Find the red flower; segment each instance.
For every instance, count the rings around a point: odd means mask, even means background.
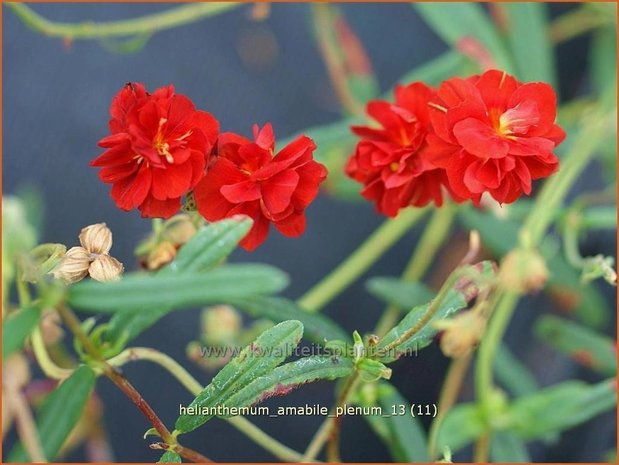
[[[427,150],[426,137],[431,129],[428,102],[434,96],[434,91],[423,83],[417,82],[409,85],[395,87],[395,104],[383,101],[371,101],[367,107],[367,113],[380,123],[380,128],[357,126],[352,127],[353,132],[362,137],[346,166],[346,174],[365,185],[361,192],[366,199],[376,202],[376,209],[387,216],[395,217],[400,209],[409,205],[424,206],[433,200],[438,206],[442,205],[442,186],[446,185],[447,180],[444,170],[439,169],[429,161],[425,155]]]
[[[532,180],[548,176],[558,169],[558,159],[553,153],[554,148],[565,138],[565,132],[555,123],[556,111],[556,96],[551,86],[543,83],[521,83],[504,72],[492,70],[468,79],[453,78],[443,82],[431,104],[430,116],[434,131],[427,140],[431,148],[428,156],[432,162],[446,170],[450,186],[455,196],[472,199],[477,205],[483,193],[488,191],[499,203],[511,203],[523,194],[531,194]]]
[[[321,182],[326,178],[327,170],[323,165],[313,160],[315,145],[311,139],[305,136],[300,136],[273,156],[275,141],[271,125],[267,124],[261,129],[255,124],[254,129],[255,143],[233,133],[223,133],[219,138],[218,157],[194,191],[198,211],[209,221],[215,221],[238,214],[247,215],[254,220],[253,227],[240,245],[250,252],[266,240],[271,222],[284,235],[296,238],[305,231],[305,209],[316,197]]]
[[[112,184],[111,195],[118,207],[124,210],[139,209],[143,217],[170,217],[180,210],[181,197],[190,191],[203,176],[210,152],[217,138],[219,127],[218,121],[208,113],[196,110],[193,104],[186,96],[175,94],[173,85],[160,88],[150,95],[140,83],[129,83],[113,99],[110,109],[111,118],[109,122],[110,135],[100,140],[98,145],[107,150],[91,162],[91,166],[100,167],[99,177],[103,182]]]

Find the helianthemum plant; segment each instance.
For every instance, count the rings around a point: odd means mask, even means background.
[[[526,36],[563,38],[581,30],[570,16],[548,30],[537,3],[491,5],[494,22],[478,4],[421,4],[414,7],[453,50],[409,74],[382,97],[362,43],[334,4],[311,5],[313,22],[328,33],[315,36],[343,110],[343,121],[303,131],[277,143],[272,123],[254,124],[251,138],[236,133],[169,83],[151,91],[143,84],[131,81],[110,98],[108,134],[100,139],[90,161],[118,209],[152,219],[152,233],[136,240],[137,269],[128,271],[112,254],[112,232],[103,221],[82,228],[78,246],[41,242],[26,201],[17,197],[3,198],[3,425],[6,432],[15,424],[19,441],[8,448],[7,461],[52,461],[82,441],[103,441],[100,401],[94,392],[99,378],[108,377],[144,415],[144,435],[160,462],[211,462],[208,442],[201,452],[184,446],[185,435],[218,418],[229,423],[278,459],[287,462],[342,461],[340,435],[349,409],[361,413],[396,462],[448,461],[472,444],[474,461],[530,461],[527,443],[551,438],[616,407],[615,341],[600,330],[609,322],[604,299],[590,282],[599,277],[616,286],[613,256],[582,257],[577,239],[588,230],[616,228],[614,198],[608,189],[567,197],[583,170],[615,137],[615,77],[605,79],[597,95],[577,102],[559,101],[553,68],[532,68],[528,62],[545,63],[553,56]],[[321,188],[331,195],[368,201],[385,222],[345,259],[296,300],[279,295],[289,282],[286,272],[267,264],[228,262],[228,256],[239,247],[250,253],[265,244],[272,228],[292,242],[304,234],[323,235],[308,214]],[[512,354],[503,339],[521,297],[535,298],[542,292],[553,305],[569,309],[571,319],[544,314],[537,319],[532,330],[541,341],[590,369],[599,379],[589,382],[570,380],[541,388],[528,368]],[[318,381],[335,381],[335,402],[321,414],[325,420],[303,450],[295,450],[258,428],[249,418],[264,401]],[[362,276],[414,226],[423,227],[407,265],[400,277],[370,276],[365,288],[386,307],[371,332],[343,326],[321,311]],[[133,346],[131,342],[166,316],[190,308],[203,308],[194,341],[181,341],[191,362],[214,373],[210,381],[196,379],[180,363],[156,348]],[[191,393],[192,400],[181,405],[174,423],[161,417],[120,369],[136,359],[157,363]],[[434,343],[450,361],[437,401],[421,405],[396,390],[400,372],[394,362],[413,356]],[[149,23],[148,33],[234,7],[212,3],[185,5],[122,27]],[[63,30],[65,39],[105,38],[109,25],[82,28],[45,21],[22,3],[9,6],[32,26],[52,36]],[[474,397],[467,402],[457,402],[468,371],[472,372]],[[41,392],[32,389],[33,363],[50,381]],[[450,234],[456,220],[467,233],[468,244]],[[586,9],[587,24],[604,21],[605,14]],[[433,262],[442,265],[432,281],[425,279]],[[298,350],[303,340],[313,343],[311,355]],[[433,417],[428,431],[418,417]]]

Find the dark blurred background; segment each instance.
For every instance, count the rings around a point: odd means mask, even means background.
[[[113,254],[129,268],[136,264],[132,248],[149,230],[151,222],[117,209],[88,162],[99,153],[96,143],[107,131],[108,109],[112,96],[128,81],[142,81],[151,89],[168,83],[219,118],[223,129],[250,134],[252,123],[272,122],[280,139],[307,127],[339,120],[339,106],[312,35],[307,4],[274,4],[269,18],[262,22],[251,21],[249,5],[203,21],[155,34],[140,52],[128,55],[112,53],[94,40],[68,44],[42,36],[26,28],[6,7],[3,12],[4,67],[3,190],[7,195],[28,184],[36,187],[45,198],[46,216],[42,240],[75,245],[81,227],[104,220],[114,232]],[[289,272],[292,282],[285,295],[296,298],[343,259],[382,221],[368,203],[349,203],[322,196],[308,210],[308,231],[299,239],[291,240],[274,233],[253,255],[237,250],[232,260],[268,262]],[[403,73],[439,55],[446,47],[407,4],[345,4],[340,7],[366,47],[382,89],[387,91]],[[105,406],[105,421],[117,461],[155,461],[159,456],[140,438],[149,425],[127,399],[104,378],[96,388]],[[604,452],[613,446],[615,436],[614,415],[608,415],[566,434],[554,445],[532,445],[534,461],[600,461]],[[420,404],[436,402],[447,361],[434,345],[415,357],[396,363],[393,382],[411,402]],[[545,385],[571,377],[586,376],[569,361],[546,350],[531,350],[530,322],[540,310],[525,300],[508,337],[516,352],[544,376],[538,380]],[[213,421],[187,437],[186,444],[219,461],[267,461],[273,458],[223,421]],[[175,380],[155,365],[140,363],[127,366],[125,373],[169,425],[177,417],[178,405],[192,398]],[[181,362],[205,384],[210,376],[185,359],[185,343],[197,337],[198,311],[172,314],[133,343],[159,348]],[[171,8],[172,4],[35,4],[34,10],[55,21],[114,20]],[[365,292],[362,279],[325,310],[348,330],[370,331],[383,307]],[[588,40],[586,36],[560,45],[558,53],[562,99],[569,99],[587,87],[586,70]],[[391,461],[388,453],[361,418],[346,418],[343,424],[343,459],[349,461]],[[316,417],[251,420],[294,449],[303,450],[323,418]],[[283,399],[271,399],[271,405],[332,404],[334,387],[329,382],[307,385]],[[399,275],[416,240],[417,231],[407,237],[372,269],[370,275]],[[585,253],[615,252],[614,233],[598,235]],[[568,10],[572,5],[552,4],[552,16]],[[68,459],[85,460],[81,450]],[[455,459],[470,459],[464,452]]]

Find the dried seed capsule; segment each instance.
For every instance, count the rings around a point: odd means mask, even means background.
[[[91,253],[96,254],[108,254],[112,245],[112,233],[105,223],[98,223],[86,227],[82,229],[79,235],[79,239],[82,246]]]
[[[88,270],[92,259],[90,253],[82,247],[73,247],[68,250],[58,265],[52,272],[53,276],[64,281],[68,284],[76,282],[81,280],[88,274]]]
[[[103,282],[118,280],[120,277],[124,269],[123,265],[116,259],[108,255],[101,255],[92,262],[88,271],[92,279]]]

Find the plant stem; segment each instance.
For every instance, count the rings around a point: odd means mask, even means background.
[[[362,243],[352,254],[330,273],[301,297],[296,302],[308,312],[317,312],[342,292],[369,268],[392,246],[426,213],[427,209],[410,208],[401,211],[396,218],[387,220]]]
[[[593,11],[587,6],[582,6],[560,16],[551,23],[548,29],[548,35],[552,43],[556,44],[567,41],[580,35],[607,24],[612,24],[612,20],[616,15],[605,17],[601,14]]]
[[[472,352],[462,357],[452,360],[448,369],[446,377],[443,383],[439,397],[437,410],[439,412],[436,418],[432,423],[428,437],[428,453],[431,461],[436,460],[436,448],[438,436],[442,422],[448,412],[456,402],[463,382],[470,365],[472,358]]]
[[[354,115],[363,113],[363,105],[357,101],[350,87],[346,67],[340,45],[335,34],[336,29],[334,24],[337,18],[337,10],[335,6],[327,3],[318,3],[310,5],[314,28],[314,35],[327,70],[336,95],[339,101],[346,113]]]
[[[18,435],[31,461],[42,463],[47,462],[43,448],[41,444],[35,421],[27,401],[18,387],[8,383],[3,390],[4,399],[3,403],[6,402],[6,408],[9,408],[11,413],[15,418]]]
[[[6,4],[21,19],[24,24],[37,32],[50,37],[58,37],[66,39],[96,39],[112,37],[126,37],[141,34],[149,34],[195,22],[207,17],[213,16],[241,5],[240,3],[209,2],[189,4],[169,9],[165,11],[132,19],[97,23],[93,22],[72,23],[54,22],[43,17],[24,4],[15,2],[10,2]]]
[[[444,206],[435,210],[424,231],[416,247],[414,252],[401,277],[402,281],[413,282],[420,281],[423,276],[435,257],[438,250],[448,234],[454,219],[456,210],[454,205],[446,204]],[[383,313],[375,329],[374,333],[381,337],[389,331],[396,323],[401,312],[401,309],[395,305],[389,305]]]
[[[320,452],[325,442],[330,441],[328,453],[329,461],[340,462],[339,455],[339,423],[341,419],[334,416],[337,407],[342,406],[347,402],[350,396],[355,390],[360,379],[358,370],[354,372],[347,380],[339,395],[334,408],[319,428],[312,439],[305,452],[302,459],[303,462],[312,462]]]
[[[49,378],[58,380],[62,380],[70,376],[73,370],[59,367],[51,358],[48,353],[39,327],[36,327],[32,334],[31,339],[34,356],[39,366],[45,375]]]
[[[476,442],[474,452],[474,456],[473,461],[476,463],[488,463],[489,452],[491,437],[490,433],[486,433]]]
[[[177,444],[174,449],[176,453],[182,457],[195,463],[209,463],[213,462],[212,460],[194,450],[190,449],[179,444]]]
[[[151,348],[139,347],[133,347],[125,350],[113,358],[108,360],[109,364],[115,367],[119,367],[129,362],[143,360],[150,361],[157,364],[168,371],[171,374],[191,393],[196,396],[205,388],[183,367],[177,362],[166,354]],[[299,453],[279,442],[264,432],[245,418],[240,416],[223,419],[233,426],[266,450],[270,452],[279,459],[286,462],[299,462],[303,455]]]
[[[395,340],[382,349],[387,353],[388,353],[421,331],[432,318],[439,309],[444,299],[451,290],[459,278],[462,277],[464,269],[462,268],[458,268],[452,272],[446,280],[436,296],[432,301],[423,316],[417,321],[415,325],[410,328],[402,334]]]

